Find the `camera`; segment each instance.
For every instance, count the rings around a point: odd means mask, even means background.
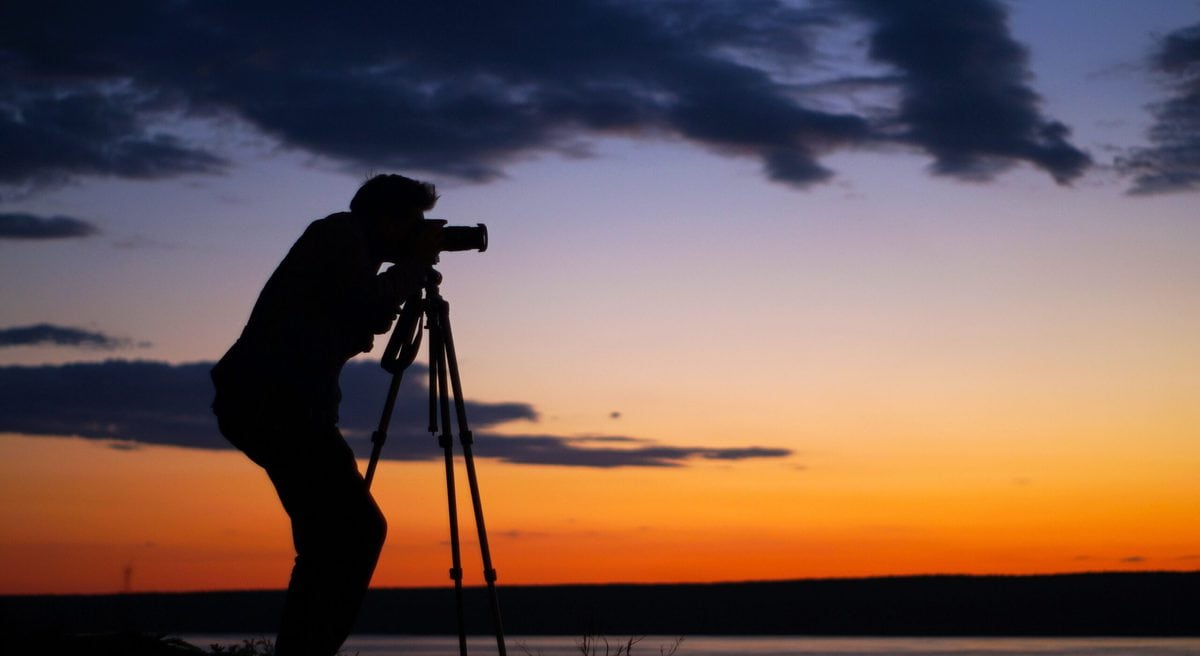
[[[438,219],[426,219],[427,222],[440,228],[441,236],[440,252],[475,250],[481,252],[486,251],[488,244],[488,233],[486,225],[480,223],[473,227],[467,226],[446,226],[447,221]]]

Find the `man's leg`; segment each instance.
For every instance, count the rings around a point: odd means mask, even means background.
[[[386,522],[363,482],[351,451],[335,426],[303,430],[289,436],[288,448],[271,463],[268,472],[292,521],[293,538],[297,554],[288,591],[283,620],[276,646],[278,656],[330,656],[336,653],[350,632],[373,573],[386,534]]]

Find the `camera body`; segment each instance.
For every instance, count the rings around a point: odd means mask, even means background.
[[[451,251],[486,251],[488,244],[488,232],[486,226],[481,223],[474,226],[447,226],[447,221],[440,219],[420,219],[412,222],[385,221],[375,224],[375,231],[371,236],[373,247],[382,261],[395,263],[408,259],[437,261],[440,253]]]

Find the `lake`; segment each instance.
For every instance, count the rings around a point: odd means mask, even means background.
[[[696,636],[685,637],[676,652],[677,656],[875,656],[889,654],[909,656],[1179,656],[1200,654],[1200,638],[875,638],[776,636]],[[341,651],[347,656],[452,656],[458,654],[457,636],[353,636]],[[515,636],[506,638],[507,653],[513,656],[564,656],[581,654],[576,636]],[[657,656],[668,653],[676,639],[671,636],[647,636],[633,646],[632,656]],[[212,644],[240,644],[246,636],[181,636],[187,642],[206,648]],[[497,654],[494,637],[476,636],[469,639],[469,654]],[[610,637],[608,654],[614,654],[627,638]],[[602,656],[607,652],[601,641],[591,653]]]

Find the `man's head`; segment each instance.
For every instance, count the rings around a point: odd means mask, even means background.
[[[364,219],[369,233],[372,249],[380,260],[394,262],[401,258],[412,257],[431,263],[436,260],[439,232],[434,224],[423,221],[424,213],[433,208],[439,198],[434,185],[394,174],[381,174],[373,177],[361,186],[351,201],[350,209],[353,214]]]
[[[433,184],[419,181],[395,174],[382,174],[373,177],[361,186],[349,204],[351,212],[373,219],[405,219],[428,211],[434,207],[439,197]]]

